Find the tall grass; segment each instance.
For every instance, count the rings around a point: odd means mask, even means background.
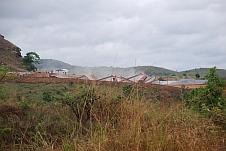
[[[206,118],[187,108],[178,100],[171,98],[162,100],[148,101],[144,98],[140,98],[138,88],[134,87],[134,91],[128,96],[124,96],[122,86],[115,87],[96,85],[90,85],[95,91],[99,98],[94,104],[92,104],[88,120],[77,120],[77,118],[69,106],[62,106],[61,102],[53,101],[40,104],[31,103],[25,99],[23,103],[27,103],[28,107],[20,106],[21,102],[16,102],[12,103],[13,98],[9,98],[10,102],[1,102],[0,109],[1,114],[0,119],[0,137],[1,141],[0,145],[2,150],[8,149],[13,150],[78,150],[78,151],[89,150],[107,151],[116,150],[130,151],[137,150],[168,150],[224,150],[226,146],[225,141],[226,136],[221,127],[216,126],[212,120]],[[70,93],[75,93],[75,89],[70,88]],[[36,91],[34,86],[33,91]],[[3,109],[8,108],[7,111]]]

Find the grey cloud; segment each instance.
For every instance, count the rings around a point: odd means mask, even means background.
[[[120,0],[109,1],[101,0],[94,1],[86,0],[79,0],[57,1],[53,0],[47,1],[43,0],[25,1],[10,1],[2,0],[0,7],[0,33],[21,48],[23,54],[29,51],[36,51],[43,58],[49,58],[58,59],[74,65],[89,66],[112,66],[115,58],[115,66],[123,67],[126,66],[134,66],[136,60],[137,65],[149,65],[154,63],[159,66],[175,70],[180,70],[202,66],[211,66],[215,65],[224,68],[223,60],[226,60],[226,36],[226,2],[223,0],[218,0],[214,1],[210,0],[190,1],[182,2],[175,0],[170,1],[162,0],[143,0],[145,1],[129,0],[122,1]]]

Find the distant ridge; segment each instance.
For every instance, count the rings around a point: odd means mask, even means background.
[[[183,78],[183,74],[184,76],[185,74],[189,77],[195,78],[195,75],[198,74],[203,78],[209,71],[209,68],[198,68],[184,71],[178,72],[163,68],[152,66],[144,66],[130,67],[124,68],[114,67],[84,67],[72,65],[65,63],[64,62],[52,59],[40,59],[40,64],[36,64],[36,67],[41,71],[47,71],[52,70],[65,68],[69,70],[69,74],[84,75],[82,74],[89,75],[93,74],[98,78],[100,78],[105,77],[111,75],[111,74],[120,76],[129,77],[139,73],[143,73],[147,75],[147,76],[151,76],[155,74],[157,76],[167,76],[172,77],[177,76]],[[217,69],[217,74],[221,76],[222,78],[226,79],[226,70],[222,69]]]
[[[53,59],[40,59],[39,62],[39,64],[35,64],[35,66],[36,66],[38,70],[43,70],[41,71],[48,70],[52,70],[65,68],[70,69],[68,68],[73,68],[73,65],[71,65],[67,63],[65,63],[61,61]]]

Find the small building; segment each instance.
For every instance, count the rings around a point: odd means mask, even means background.
[[[66,69],[58,69],[53,72],[57,74],[62,74],[67,75],[68,74],[68,70]]]

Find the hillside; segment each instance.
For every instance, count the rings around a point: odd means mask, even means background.
[[[188,70],[180,72],[182,75],[184,73],[188,75],[188,76],[191,75],[200,74],[201,77],[205,76],[209,71],[210,68],[197,68],[199,69],[195,68],[197,69]],[[226,70],[222,69],[217,69],[216,71],[216,75],[217,74],[224,79],[226,79]]]
[[[177,72],[163,68],[152,66],[139,66],[138,65],[137,70],[142,71],[144,71],[145,74],[150,76],[154,74],[158,76],[166,76],[175,75],[179,73]]]
[[[21,49],[4,38],[4,36],[0,35],[0,64],[2,64],[2,63],[6,65],[10,68],[11,71],[24,71],[26,70],[22,69],[23,65],[22,64],[22,56],[20,50],[21,52]]]
[[[65,68],[68,69],[73,67],[73,65],[68,64],[61,61],[56,60],[52,59],[40,59],[39,62],[39,64],[35,64],[35,66],[36,66],[38,70],[45,71],[50,70],[61,69]]]

